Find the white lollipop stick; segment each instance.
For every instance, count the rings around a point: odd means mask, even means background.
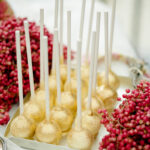
[[[55,8],[54,21],[54,28],[57,28],[58,26],[58,0],[55,0]]]
[[[57,45],[56,38],[56,34],[54,34],[53,39],[53,48],[52,61],[52,70],[55,70],[56,66],[56,49]]]
[[[109,64],[108,49],[108,12],[104,12],[104,21],[105,35],[105,75],[106,83],[108,86],[109,82]]]
[[[64,5],[63,7],[64,3],[64,0],[60,0],[60,56],[63,57],[63,9]]]
[[[45,68],[45,87],[46,101],[46,118],[49,122],[50,114],[50,106],[49,108],[50,104],[49,99],[50,99],[49,92],[49,86],[48,82],[49,84],[48,79],[49,74],[48,65],[48,40],[47,36],[44,36],[43,39],[44,53],[44,58],[45,62],[44,60],[45,66],[44,70]]]
[[[82,0],[82,5],[81,12],[80,25],[79,38],[82,42],[83,32],[84,20],[85,14],[85,10],[86,0]]]
[[[68,67],[67,78],[68,82],[70,82],[71,78],[71,11],[67,11],[67,47],[68,45],[67,52],[67,69]]]
[[[56,71],[57,85],[57,96],[58,104],[62,103],[61,102],[61,87],[60,72],[60,64],[59,53],[58,38],[58,29],[55,28],[54,30],[54,34],[56,39],[56,44],[57,42],[56,47]]]
[[[114,32],[115,18],[116,4],[116,0],[113,0],[112,12],[111,21],[110,35],[110,41],[109,54],[110,52],[109,57],[110,57],[109,60],[109,69],[111,69],[112,53],[113,41],[114,36]]]
[[[44,80],[44,71],[43,56],[44,56],[43,51],[43,42],[42,44],[43,40],[42,39],[44,35],[44,26],[43,28],[44,24],[44,9],[40,9],[40,82],[41,84]]]
[[[96,27],[96,48],[95,52],[94,65],[94,74],[93,85],[94,93],[96,90],[97,76],[97,63],[98,57],[99,43],[100,28],[100,21],[101,13],[99,12],[97,12],[97,16]]]
[[[88,97],[88,106],[87,104],[88,109],[91,109],[91,103],[92,89],[92,84],[93,78],[94,72],[93,74],[94,68],[94,61],[95,53],[96,45],[95,47],[96,39],[96,32],[93,32],[92,35],[92,41],[91,52],[91,56],[90,71],[90,77],[89,82]]]
[[[17,64],[18,78],[19,93],[19,100],[20,112],[20,116],[23,112],[23,92],[22,77],[22,68],[21,59],[21,55],[20,40],[20,31],[16,31],[15,33],[16,39],[16,47],[17,53],[16,51],[17,55]]]
[[[86,48],[86,59],[87,61],[89,56],[89,52],[91,37],[92,26],[93,20],[93,16],[94,10],[95,0],[92,0],[92,2],[90,12],[90,17],[89,21],[88,34],[87,42],[86,45],[87,43]]]
[[[26,41],[27,55],[28,62],[29,72],[29,78],[30,84],[31,94],[31,98],[33,98],[35,93],[34,88],[33,72],[32,65],[32,63],[31,51],[30,42],[29,29],[29,25],[27,21],[24,21],[25,35]]]
[[[81,114],[82,116],[81,111],[81,42],[79,39],[77,42],[77,122],[78,120],[77,124],[80,129],[81,126]]]

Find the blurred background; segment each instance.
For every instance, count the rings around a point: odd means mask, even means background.
[[[150,65],[150,58],[149,60],[150,50],[150,44],[149,40],[150,30],[149,25],[150,27],[150,0],[117,0],[116,13],[115,35],[114,42],[114,51],[119,50],[120,53],[127,54],[127,53],[131,55],[132,56],[136,56],[141,58],[148,62]],[[27,17],[32,20],[36,20],[37,23],[39,19],[39,9],[41,8],[45,8],[45,23],[48,28],[52,31],[53,27],[53,23],[54,1],[56,0],[7,0],[10,4],[14,11],[17,17],[18,16],[23,17]],[[83,0],[64,0],[65,4],[64,3],[65,9],[66,10],[71,9],[72,11],[72,17],[74,22],[72,24],[73,36],[72,41],[76,41],[77,37],[79,21],[80,13],[81,1]],[[102,10],[102,11],[106,10],[106,9],[111,11],[112,0],[96,0],[96,10]],[[84,41],[86,41],[87,32],[88,18],[91,1],[92,0],[87,0],[86,13],[85,20],[86,18],[85,24],[85,28]],[[73,42],[73,48],[75,48],[75,42]],[[64,28],[64,33],[66,32],[66,28]],[[66,22],[66,19],[63,21]],[[65,36],[64,39],[66,39]]]
[[[148,62],[150,63],[149,54],[150,56],[150,40],[149,42],[150,34],[150,0],[117,0],[117,4],[116,11],[117,18],[124,31],[133,47],[136,52],[138,56],[144,59]],[[111,6],[112,0],[101,0],[105,3],[110,6]]]

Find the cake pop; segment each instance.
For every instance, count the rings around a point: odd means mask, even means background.
[[[70,110],[65,108],[61,106],[61,96],[60,81],[60,72],[59,68],[60,70],[59,61],[60,60],[59,57],[58,40],[58,30],[56,29],[54,29],[54,37],[57,44],[56,45],[56,69],[57,85],[57,105],[52,109],[51,114],[51,119],[57,122],[59,125],[62,131],[63,132],[67,132],[71,127],[73,120],[73,116]]]
[[[24,21],[25,33],[26,40],[27,54],[29,69],[29,78],[30,82],[31,96],[30,101],[25,104],[24,109],[24,113],[23,111],[24,116],[36,122],[36,123],[42,121],[44,118],[44,109],[42,109],[41,105],[38,104],[35,98],[36,96],[35,97],[34,86],[33,76],[32,63],[31,53],[30,42],[29,31],[28,22],[26,21]],[[40,11],[43,12],[43,10]]]
[[[120,82],[116,74],[110,70],[109,73],[109,78],[108,76],[109,80],[109,84],[111,88],[112,87],[115,91],[119,86]],[[105,84],[105,79],[106,81],[105,76],[105,72],[102,72],[100,75],[100,79],[98,83],[99,83],[99,86]]]
[[[92,110],[91,103],[92,105],[92,86],[93,82],[91,81],[93,81],[94,65],[95,54],[96,48],[96,32],[93,32],[92,42],[91,53],[92,53],[91,55],[92,59],[91,57],[90,70],[90,77],[89,84],[88,97],[87,110],[84,111],[82,117],[82,124],[83,128],[88,130],[92,135],[94,138],[97,135],[100,127],[100,119]]]
[[[77,76],[78,85],[77,90],[78,88],[77,93],[77,115],[75,127],[71,129],[71,130],[68,134],[67,138],[67,142],[68,146],[75,149],[86,150],[90,149],[92,145],[93,140],[92,137],[91,133],[87,130],[83,128],[82,127],[82,123],[81,119],[82,121],[81,108],[81,69],[80,71],[81,63],[81,43],[79,40],[77,43],[77,54],[78,52],[77,60],[78,58],[77,64],[78,62],[77,67],[77,74],[78,78]]]
[[[98,80],[97,77],[97,65],[98,57],[99,41],[100,25],[100,15],[101,15],[99,11],[97,14],[96,30],[96,41],[95,48],[94,61],[93,59],[94,63],[94,67],[93,74],[94,72],[93,79],[92,91],[91,104],[91,108],[92,112],[93,112],[100,116],[98,112],[99,109],[104,109],[104,105],[102,100],[97,96],[96,92],[97,80]],[[83,110],[86,110],[88,106],[88,97],[84,99],[83,104]],[[93,53],[93,49],[92,47],[92,51]],[[92,64],[92,59],[91,62]]]
[[[58,124],[52,120],[50,120],[50,117],[51,113],[50,115],[49,99],[49,93],[48,76],[48,43],[46,35],[45,37],[44,35],[43,40],[45,51],[45,56],[44,54],[45,58],[45,87],[46,93],[45,91],[46,97],[46,119],[38,124],[35,132],[35,137],[38,141],[52,144],[58,144],[61,138],[61,130]]]
[[[71,11],[68,11],[67,14],[67,33],[68,37],[67,35],[68,42],[67,57],[67,82],[70,83],[71,77],[71,39],[70,41],[71,33]],[[76,111],[76,103],[75,96],[73,96],[73,94],[69,91],[65,91],[61,93],[61,103],[62,107],[69,109],[74,115]]]
[[[112,13],[110,14],[112,14],[111,19],[110,35],[109,51],[109,74],[108,79],[109,77],[109,83],[110,87],[114,89],[115,91],[119,86],[120,82],[116,74],[112,71],[111,66],[112,59],[112,55],[113,39],[114,31],[115,17],[116,1],[113,1]],[[105,75],[104,71],[101,75],[101,83],[99,84],[105,84]]]
[[[35,125],[33,121],[27,118],[23,115],[23,95],[22,78],[22,72],[21,61],[21,57],[20,40],[20,32],[18,31],[16,31],[16,41],[17,57],[17,67],[18,73],[19,93],[19,101],[20,111],[20,115],[15,118],[12,122],[10,127],[10,131],[13,136],[21,138],[31,138],[33,136],[35,129]]]
[[[112,88],[109,85],[109,80],[108,75],[109,77],[109,70],[108,72],[109,68],[108,53],[108,12],[105,12],[104,14],[105,32],[105,72],[106,78],[105,76],[106,81],[105,79],[105,84],[99,87],[97,87],[97,93],[98,97],[100,97],[103,101],[105,108],[106,109],[107,109],[110,113],[113,108],[116,101],[117,95],[116,91]]]

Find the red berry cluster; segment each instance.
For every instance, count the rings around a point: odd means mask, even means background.
[[[18,102],[18,79],[17,75],[16,56],[16,52],[15,35],[15,31],[18,30],[20,31],[21,47],[22,61],[22,65],[23,81],[24,97],[30,90],[29,81],[28,68],[26,46],[24,27],[23,21],[27,19],[25,18],[12,18],[5,21],[2,21],[0,25],[0,106],[3,106],[8,108],[7,110],[9,111],[11,104]],[[32,58],[33,70],[35,86],[36,87],[38,86],[40,74],[40,57],[39,59],[40,53],[40,30],[39,26],[36,25],[35,22],[29,22],[29,28],[30,38],[31,48]],[[44,29],[44,34],[48,37],[48,41],[49,49],[48,48],[49,56],[49,69],[51,68],[52,56],[53,42],[52,44],[53,35],[49,33],[47,29],[45,27]],[[65,57],[66,55],[66,46],[64,49]]]
[[[104,110],[100,110],[99,113],[102,113],[102,119],[101,123],[104,124],[104,125],[109,133],[109,134],[104,137],[100,143],[99,150],[104,150],[102,149],[111,150],[150,150],[150,83],[145,81],[142,81],[138,86],[137,84],[137,88],[131,91],[131,93],[129,89],[126,90],[126,94],[123,94],[124,101],[120,104],[119,108],[115,109],[111,116]],[[122,100],[119,97],[118,100]]]
[[[0,0],[0,20],[4,20],[8,19],[8,18],[13,16],[14,15],[12,10],[7,1],[5,0]]]

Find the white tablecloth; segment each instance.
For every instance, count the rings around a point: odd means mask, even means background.
[[[45,11],[45,19],[44,21],[46,26],[49,30],[53,32],[54,12],[54,0],[7,0],[10,4],[12,7],[14,11],[16,16],[21,17],[26,17],[30,20],[36,21],[38,24],[39,20],[39,9],[44,7]],[[72,47],[75,51],[76,47],[76,43],[79,32],[80,11],[81,9],[81,0],[64,0],[65,4],[64,13],[64,43],[66,43],[66,21],[66,11],[71,9],[72,13]],[[115,30],[114,45],[113,52],[121,53],[122,54],[131,56],[136,57],[136,56],[133,49],[128,40],[125,36],[123,31],[122,31],[120,26],[118,22],[116,22],[115,26]],[[84,55],[85,51],[87,37],[88,25],[89,18],[88,20],[90,9],[90,4],[91,0],[87,0],[86,12],[85,21],[84,31],[83,42],[83,48],[82,52]],[[99,1],[96,1],[94,17],[93,26],[93,30],[95,29],[95,25],[96,19],[95,21],[96,15],[96,11],[101,11],[103,12],[107,10],[110,11],[110,8],[109,8]],[[103,48],[104,46],[104,40],[103,36],[104,32],[103,27],[103,15],[102,13],[101,23],[101,27],[100,48],[99,53],[100,55],[104,54]],[[8,149],[9,150],[19,150],[21,149],[13,146],[10,142]],[[3,134],[4,132],[5,126],[0,126],[0,133]],[[15,105],[10,112],[11,117],[13,113],[16,109]],[[122,72],[121,67],[120,68],[120,72]]]

